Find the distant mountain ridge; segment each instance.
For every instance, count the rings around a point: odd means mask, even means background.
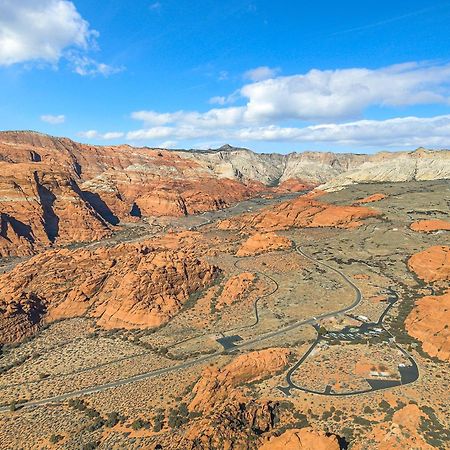
[[[292,153],[287,155],[255,153],[249,150],[226,145],[216,150],[204,151],[169,150],[154,148],[136,148],[128,145],[98,146],[78,143],[67,138],[60,138],[29,131],[0,131],[0,256],[30,254],[49,245],[101,239],[109,234],[119,222],[139,220],[140,216],[178,216],[223,208],[266,191],[277,192],[295,191],[318,186],[322,189],[334,190],[356,183],[446,179],[450,178],[450,150],[436,151],[421,149],[412,152],[380,153],[372,155],[323,152]]]

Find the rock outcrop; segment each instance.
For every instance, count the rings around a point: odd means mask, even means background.
[[[238,356],[226,366],[221,369],[209,367],[205,369],[201,377],[193,389],[194,397],[188,406],[191,411],[210,411],[225,401],[238,400],[243,398],[243,394],[239,391],[234,390],[239,384],[260,380],[267,376],[272,375],[286,366],[290,352],[288,349],[277,348],[265,349],[267,350],[256,351]]]
[[[413,231],[422,232],[426,232],[426,233],[430,232],[441,231],[450,231],[450,222],[445,220],[433,219],[428,220],[422,220],[414,222],[409,226]]]
[[[256,441],[263,434],[271,432],[275,425],[274,421],[276,404],[269,401],[256,401],[248,399],[243,399],[238,402],[227,401],[211,411],[208,416],[197,421],[194,424],[188,431],[182,443],[178,444],[172,448],[184,448],[192,450],[216,449],[227,450],[237,450],[247,448],[253,448],[248,446],[249,439]]]
[[[94,251],[82,250],[71,251],[66,249],[46,251],[15,267],[12,271],[0,276],[0,342],[14,342],[34,333],[41,324],[64,318],[87,316],[96,318],[99,325],[105,328],[139,328],[156,327],[169,321],[182,307],[192,293],[209,285],[220,269],[200,260],[193,254],[185,250],[170,250],[147,243],[135,244],[123,244],[110,249],[103,248]]]
[[[445,361],[450,361],[450,332],[449,328],[450,318],[450,290],[444,294],[437,296],[426,296],[416,301],[413,309],[405,321],[405,327],[409,334],[422,342],[423,350],[430,355]]]
[[[415,152],[402,152],[394,153],[382,152],[368,157],[362,154],[361,164],[354,166],[348,170],[343,172],[332,179],[328,179],[320,188],[327,191],[337,190],[349,185],[360,183],[387,182],[424,181],[428,180],[445,179],[450,178],[450,151],[432,151],[418,148]]]
[[[256,233],[250,236],[242,245],[237,251],[236,255],[240,257],[255,255],[271,251],[289,249],[292,245],[292,241],[284,236],[279,236],[272,232],[267,233]]]
[[[136,148],[126,145],[112,146],[95,146],[77,143],[67,138],[58,138],[32,132],[0,132],[0,211],[1,215],[0,242],[0,256],[28,255],[51,245],[100,239],[109,234],[114,225],[124,221],[136,221],[142,216],[177,216],[218,209],[262,193],[283,193],[304,190],[325,182],[325,189],[334,189],[358,182],[418,180],[450,178],[450,151],[435,152],[423,150],[407,153],[384,153],[376,155],[361,155],[305,152],[301,154],[257,154],[248,150],[226,146],[210,151],[171,151],[153,148]]]
[[[310,428],[304,428],[300,429],[289,429],[279,436],[271,438],[261,446],[260,446],[258,450],[340,450],[340,445],[335,435],[327,436],[326,434],[317,432]]]
[[[215,309],[220,310],[224,307],[240,301],[248,294],[254,284],[256,279],[256,275],[250,272],[244,272],[230,278],[225,284],[222,292],[215,302]]]
[[[416,273],[417,276],[426,282],[443,281],[450,280],[450,246],[433,246],[423,251],[413,255],[408,262],[409,269]]]
[[[384,194],[380,193],[376,193],[366,197],[358,200],[354,203],[361,204],[370,203],[379,201],[385,199],[387,196]]]
[[[320,227],[351,228],[358,227],[363,219],[380,215],[376,210],[360,206],[340,206],[327,204],[306,196],[301,196],[295,199],[285,202],[273,207],[266,208],[255,214],[245,214],[235,218],[222,221],[218,225],[220,229],[245,230],[261,230],[268,231],[285,230],[292,227],[297,228]]]

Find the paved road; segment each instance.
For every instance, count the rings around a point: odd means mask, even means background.
[[[59,395],[21,404],[21,408],[27,408],[41,406],[57,402],[63,401],[69,398],[106,391],[110,389],[156,377],[165,374],[178,371],[210,360],[220,355],[222,351],[218,351],[208,355],[170,367],[159,369],[108,383],[66,393]],[[358,305],[362,298],[362,295],[358,288],[347,278],[345,274],[323,262],[317,262],[341,275],[347,282],[353,286],[357,294],[354,302],[349,306],[337,311],[319,315],[313,318],[295,322],[289,325],[284,326],[274,331],[262,334],[241,344],[236,346],[237,349],[245,348],[254,344],[283,334],[305,325],[315,323],[321,319],[334,316],[348,311]],[[303,252],[300,248],[296,246],[295,250],[304,257],[314,261],[314,259]],[[9,407],[0,407],[0,412],[9,411]]]
[[[101,392],[117,387],[141,381],[184,369],[210,360],[216,357],[223,352],[218,351],[217,352],[169,367],[153,370],[148,372],[107,383],[50,397],[21,404],[22,408],[36,407],[66,400],[68,398]],[[235,346],[238,349],[244,348],[271,338],[276,337],[308,324],[316,324],[320,319],[330,318],[347,312],[359,305],[363,297],[360,290],[344,273],[332,266],[324,262],[315,259],[311,256],[307,254],[296,244],[295,249],[301,256],[338,274],[355,292],[355,297],[352,304],[339,310],[319,315],[315,317],[295,322],[291,324],[281,327],[276,330],[262,334]],[[250,326],[254,326],[259,322],[258,307],[258,298],[255,303],[255,310],[256,322]],[[259,273],[275,282],[276,286],[274,291],[264,296],[272,295],[278,288],[277,282],[266,274]],[[10,407],[0,407],[0,412],[8,411]],[[212,220],[207,220],[199,226],[203,226],[212,222]],[[301,361],[302,363],[308,355],[304,356]],[[292,368],[289,372],[293,373]]]
[[[349,396],[369,393],[374,391],[383,390],[402,385],[413,383],[419,378],[419,369],[417,363],[412,356],[408,353],[393,340],[394,344],[397,348],[409,361],[412,364],[402,370],[407,371],[407,376],[404,377],[402,373],[400,381],[388,380],[367,380],[370,387],[362,390],[340,393],[331,391],[331,386],[327,386],[324,391],[317,391],[299,386],[292,381],[292,376],[306,360],[320,341],[323,339],[319,334],[314,342],[298,362],[287,372],[286,377],[287,386],[277,386],[285,395],[290,395],[290,390],[294,389],[309,393],[320,395],[335,396]],[[322,262],[315,260],[298,249],[301,254],[316,263],[325,266],[339,274],[355,289],[356,295],[354,305],[358,305],[362,298],[362,294],[358,287],[343,273]],[[377,322],[372,325],[380,327],[393,339],[392,334],[384,328],[383,321],[388,312],[397,300],[389,303],[379,318]],[[390,289],[390,293],[398,298],[396,293]]]

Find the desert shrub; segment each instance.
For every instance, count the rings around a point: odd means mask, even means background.
[[[54,434],[49,438],[49,442],[52,444],[55,444],[64,438],[63,437],[63,436],[58,434]]]
[[[99,443],[94,441],[90,441],[81,448],[84,450],[93,450],[97,448],[99,444]]]

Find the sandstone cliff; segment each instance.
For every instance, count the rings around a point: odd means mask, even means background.
[[[306,152],[299,154],[257,154],[249,150],[227,146],[208,151],[173,151],[151,148],[137,148],[126,145],[113,146],[96,146],[77,143],[67,138],[57,138],[33,132],[0,132],[0,256],[26,255],[51,245],[100,239],[110,233],[114,226],[123,221],[136,221],[142,216],[177,216],[224,208],[236,202],[269,191],[275,193],[294,192],[325,183],[324,189],[331,190],[354,183],[367,182],[440,179],[450,178],[450,152],[419,150],[414,152],[382,153],[374,155],[361,155]]]
[[[320,227],[353,228],[360,225],[362,219],[377,216],[379,213],[375,210],[370,208],[359,206],[339,206],[327,204],[306,196],[304,196],[280,204],[274,207],[270,207],[253,214],[245,214],[235,218],[221,221],[218,225],[220,229],[247,230],[251,229],[268,231],[285,230],[293,227],[297,228]]]
[[[276,250],[281,250],[290,248],[292,244],[291,240],[283,236],[279,236],[272,232],[273,233],[256,233],[250,236],[242,245],[237,251],[236,255],[241,257],[244,256],[256,255],[258,254]]]
[[[158,326],[167,322],[181,309],[192,293],[209,285],[216,275],[219,269],[200,260],[186,250],[175,251],[145,243],[137,244],[123,244],[110,249],[86,250],[52,250],[44,252],[17,266],[10,272],[0,276],[0,342],[14,342],[34,333],[41,324],[64,318],[87,316],[96,318],[99,325],[105,328],[144,328]]]
[[[405,327],[409,334],[422,342],[424,351],[431,355],[445,361],[450,361],[450,332],[448,325],[450,322],[450,290],[444,294],[439,296],[426,296],[418,300],[405,322]]]
[[[339,450],[340,446],[336,437],[332,435],[328,436],[323,433],[319,433],[310,428],[304,428],[300,429],[291,429],[286,431],[278,437],[272,437],[265,443],[259,447],[259,450]]]
[[[450,246],[434,246],[414,255],[409,259],[408,264],[409,269],[416,273],[418,277],[426,282],[441,281],[445,281],[450,280]]]

